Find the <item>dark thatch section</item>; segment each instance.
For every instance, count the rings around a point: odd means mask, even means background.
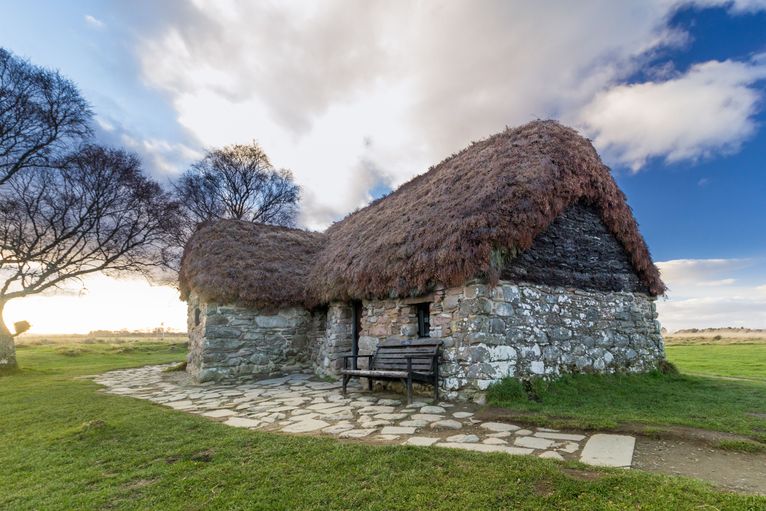
[[[514,129],[510,129],[474,144],[410,181],[388,196],[350,215],[327,230],[328,244],[311,270],[310,293],[322,302],[338,299],[416,295],[426,292],[436,283],[452,286],[460,285],[477,276],[485,276],[492,282],[497,280],[502,261],[498,254],[512,255],[529,248],[536,236],[545,230],[560,213],[580,199],[595,206],[607,227],[625,248],[638,275],[653,295],[663,294],[665,289],[625,198],[590,142],[575,131],[554,121],[536,121]]]
[[[292,304],[314,305],[337,300],[414,296],[431,291],[435,285],[458,286],[478,276],[495,283],[508,260],[531,247],[533,240],[570,206],[580,203],[596,210],[610,232],[623,247],[637,275],[651,295],[661,295],[666,291],[626,200],[590,142],[575,131],[552,121],[536,121],[498,134],[474,144],[400,187],[393,193],[352,214],[329,228],[324,234],[226,220],[202,227],[185,248],[180,277],[183,298],[193,289],[209,300],[277,306]]]
[[[203,300],[221,303],[240,303],[259,307],[272,308],[309,303],[306,294],[306,285],[310,268],[324,244],[326,236],[321,233],[235,220],[223,220],[203,224],[187,243],[182,259],[179,280],[182,299],[187,299],[191,290],[196,291]]]

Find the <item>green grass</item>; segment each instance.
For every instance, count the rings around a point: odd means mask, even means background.
[[[766,452],[766,445],[757,442],[742,440],[721,440],[715,445],[720,449],[732,451],[752,453],[757,453]]]
[[[666,346],[667,358],[674,362],[681,371],[687,373],[729,377],[747,378],[766,382],[766,343],[761,344],[735,344],[717,345],[713,344],[705,345],[676,345]]]
[[[86,346],[73,357],[57,352],[53,346],[37,346],[18,350],[22,371],[0,378],[0,509],[78,510],[83,509],[228,509],[550,509],[763,509],[766,499],[719,492],[700,482],[633,471],[596,469],[538,459],[427,448],[376,446],[340,442],[332,439],[280,435],[236,429],[144,401],[101,393],[93,382],[76,377],[122,367],[182,360],[184,352],[176,346],[140,343],[123,352],[109,346]]]
[[[637,423],[655,428],[659,426],[682,426],[741,434],[766,441],[766,418],[756,414],[766,414],[766,382],[734,381],[686,375],[664,375],[656,372],[642,375],[570,375],[551,382],[537,381],[534,386],[540,401],[530,401],[517,380],[507,379],[491,388],[488,397],[489,404],[528,414],[530,420],[539,424],[587,429],[610,429],[626,424]]]

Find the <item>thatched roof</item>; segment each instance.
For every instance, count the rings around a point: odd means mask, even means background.
[[[179,280],[182,299],[187,299],[193,289],[203,300],[221,303],[239,303],[267,308],[309,303],[306,294],[306,286],[310,268],[324,244],[325,234],[236,220],[223,220],[202,224],[186,245],[182,259]]]
[[[314,304],[353,298],[412,296],[428,292],[437,284],[455,286],[481,275],[491,281],[498,279],[498,254],[512,255],[529,248],[537,235],[544,231],[559,214],[579,200],[595,206],[606,226],[625,249],[637,274],[653,296],[666,291],[626,200],[590,142],[575,131],[552,121],[536,121],[495,135],[474,144],[405,184],[389,195],[333,224],[323,236],[289,229],[292,246],[274,247],[280,237],[272,237],[264,250],[259,239],[249,245],[247,261],[237,255],[235,249],[216,258],[216,280],[201,276],[205,269],[195,259],[205,257],[202,245],[209,236],[195,237],[184,258],[186,266],[198,268],[195,272],[182,269],[182,286],[223,286],[227,277],[239,298],[254,298],[259,291],[264,299],[284,298],[260,281],[272,274],[290,273],[297,288],[308,290],[295,296]],[[240,232],[227,243],[246,246],[248,238]],[[221,236],[226,231],[209,226]],[[252,233],[263,233],[254,227]],[[221,239],[214,243],[227,244]]]

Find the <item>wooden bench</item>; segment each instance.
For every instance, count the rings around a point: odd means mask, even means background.
[[[352,355],[344,356],[344,364],[341,373],[343,377],[343,391],[345,395],[348,382],[353,377],[364,377],[368,378],[369,389],[372,390],[372,380],[385,380],[402,381],[406,387],[408,404],[412,402],[412,388],[413,382],[431,384],[434,388],[434,399],[439,400],[439,349],[443,342],[439,339],[424,338],[414,339],[404,339],[390,338],[379,343],[374,355]],[[368,361],[367,368],[357,368],[357,360],[365,357]]]

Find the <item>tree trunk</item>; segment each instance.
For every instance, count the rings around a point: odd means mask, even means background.
[[[17,368],[16,354],[14,338],[13,336],[5,324],[3,313],[5,302],[0,302],[0,370]]]

